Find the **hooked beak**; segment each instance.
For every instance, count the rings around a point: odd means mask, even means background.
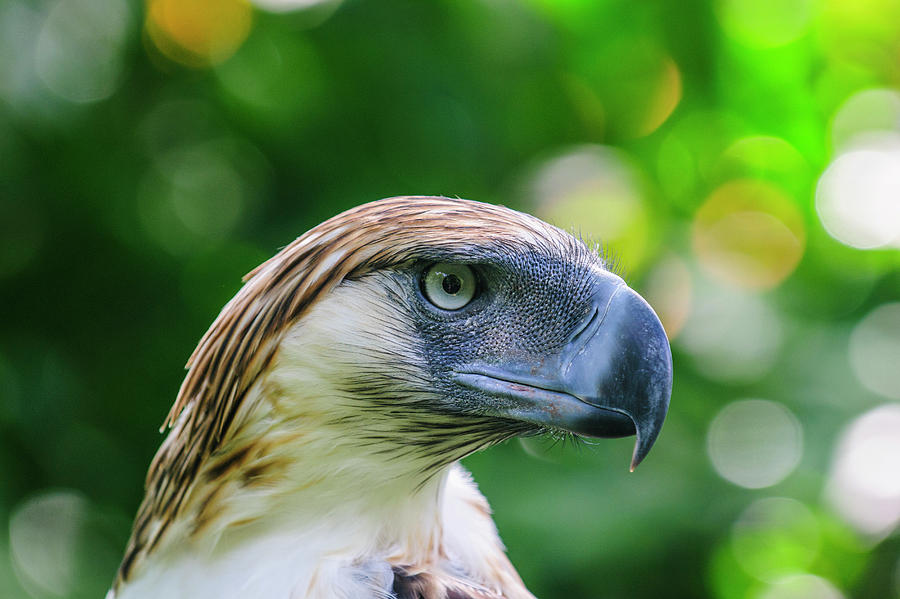
[[[576,329],[560,352],[534,362],[483,365],[471,364],[453,374],[458,383],[491,396],[497,400],[492,408],[499,416],[587,436],[609,438],[637,435],[631,466],[632,471],[646,456],[659,434],[669,405],[672,383],[672,363],[669,343],[659,319],[645,300],[615,275],[604,273],[598,276],[592,297],[593,309]]]

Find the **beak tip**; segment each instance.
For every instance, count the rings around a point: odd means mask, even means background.
[[[618,407],[632,419],[637,436],[629,469],[632,473],[649,453],[661,431],[671,399],[673,372],[671,349],[666,333],[657,315],[645,300],[629,287],[623,292],[619,293],[608,309],[607,327],[616,323],[619,334],[616,338],[626,340],[619,350],[624,356],[620,368],[616,373],[622,384],[617,391],[626,400],[619,402]]]
[[[632,458],[630,465],[629,472],[634,472],[637,467],[644,459],[649,451],[649,448],[644,448],[641,444],[639,438],[635,445],[635,446]]]
[[[659,400],[650,405],[654,408],[647,414],[651,418],[644,419],[634,418],[636,438],[629,470],[633,472],[646,457],[654,446],[661,431],[664,420],[667,413],[671,392],[671,377],[668,377],[669,385],[665,393],[661,394]]]

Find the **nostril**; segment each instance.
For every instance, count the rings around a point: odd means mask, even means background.
[[[583,335],[592,325],[599,315],[599,306],[594,305],[589,318],[586,319],[576,330],[573,336],[570,338],[569,343],[577,343]]]
[[[568,373],[573,361],[579,356],[588,340],[595,334],[605,319],[609,311],[613,300],[622,288],[627,288],[624,282],[620,282],[614,289],[607,300],[601,314],[601,303],[596,301],[598,293],[593,295],[594,305],[589,317],[576,330],[570,339],[563,353],[563,361],[566,365],[564,369],[564,373]]]

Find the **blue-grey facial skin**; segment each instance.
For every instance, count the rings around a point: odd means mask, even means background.
[[[460,310],[449,312],[434,307],[420,291],[415,320],[430,368],[438,381],[449,381],[453,375],[475,364],[500,368],[515,363],[537,364],[562,351],[579,324],[592,311],[591,298],[595,269],[580,260],[567,260],[559,257],[538,255],[532,254],[506,256],[493,262],[471,265],[479,278],[479,290],[472,302]],[[484,398],[479,398],[474,406],[463,407],[483,408]]]
[[[658,435],[667,410],[672,380],[671,354],[664,331],[652,309],[617,276],[605,270],[600,259],[580,243],[568,248],[546,248],[512,252],[505,248],[479,248],[453,255],[434,255],[390,270],[394,299],[404,321],[411,323],[409,344],[429,372],[410,385],[409,403],[398,402],[393,408],[444,414],[451,419],[420,420],[422,427],[464,425],[474,431],[490,431],[498,436],[553,430],[597,437],[638,436],[632,467],[643,459]],[[467,262],[478,279],[476,295],[465,307],[450,312],[434,305],[423,292],[422,281],[427,268],[437,262]],[[468,256],[478,256],[479,262],[468,262]]]

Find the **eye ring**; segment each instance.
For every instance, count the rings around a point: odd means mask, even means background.
[[[425,298],[436,307],[449,311],[459,310],[467,305],[474,299],[477,289],[477,277],[472,268],[464,264],[444,263],[436,263],[425,270],[422,279],[422,288]]]

